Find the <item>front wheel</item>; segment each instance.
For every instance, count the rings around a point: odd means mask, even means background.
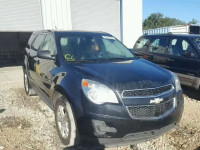
[[[62,97],[58,99],[55,108],[55,119],[57,131],[60,139],[61,139],[62,143],[68,147],[71,147],[76,146],[78,142],[77,138],[76,127],[75,121],[72,109],[70,103],[63,97]]]

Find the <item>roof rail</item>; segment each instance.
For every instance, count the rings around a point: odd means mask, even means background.
[[[175,34],[173,33],[177,34],[182,33],[194,34],[195,33],[189,32],[168,32],[168,34]]]

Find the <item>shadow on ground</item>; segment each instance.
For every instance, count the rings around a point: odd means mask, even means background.
[[[80,145],[76,147],[69,147],[62,149],[65,150],[102,150],[106,149],[100,146],[91,145],[89,144],[90,145],[85,146],[87,145]]]
[[[0,113],[2,113],[7,109],[0,109]]]
[[[189,97],[190,98],[200,101],[200,90],[197,90],[193,88],[189,87],[182,86],[183,92],[183,93]]]

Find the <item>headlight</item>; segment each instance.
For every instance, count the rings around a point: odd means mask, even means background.
[[[181,90],[182,90],[179,79],[178,78],[176,74],[172,72],[171,73],[174,78],[176,91],[177,92]]]
[[[111,89],[104,85],[95,81],[90,80],[86,79],[82,79],[82,88],[84,93],[89,100],[96,104],[111,103],[119,103],[117,98],[115,94]]]

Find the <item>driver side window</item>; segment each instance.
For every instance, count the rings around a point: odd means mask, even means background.
[[[45,36],[45,34],[39,34],[32,43],[32,44],[31,48],[36,51],[38,51],[44,40]]]
[[[51,54],[51,55],[55,55],[56,53],[56,49],[55,42],[53,36],[49,34],[49,35],[46,36],[44,42],[43,41],[43,45],[41,49],[42,50],[49,50]]]
[[[148,45],[150,44],[150,39],[143,37],[139,39],[136,43],[134,47],[135,50],[146,51],[147,53],[148,49]]]

